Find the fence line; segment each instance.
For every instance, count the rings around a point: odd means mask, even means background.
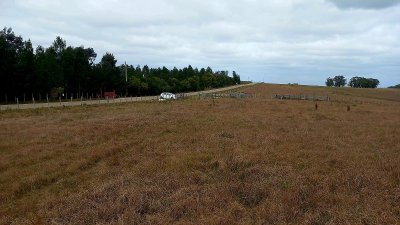
[[[212,99],[219,98],[253,98],[256,96],[252,94],[248,94],[239,92],[233,92],[231,93],[213,93],[199,94],[199,99],[203,99],[214,98]]]
[[[73,101],[73,99],[61,98],[58,99],[58,102],[51,102],[39,103],[35,102],[27,104],[22,104],[17,100],[17,104],[7,105],[0,105],[0,111],[4,110],[21,109],[29,109],[42,108],[59,107],[78,106],[87,105],[108,104],[128,102],[153,101],[158,100],[160,96],[149,96],[131,97],[108,99],[100,99],[94,100],[91,98],[86,100],[81,96],[79,101]],[[257,83],[251,83],[249,84],[237,85],[223,88],[203,91],[177,94],[180,96],[185,96],[183,97],[192,96],[196,96],[200,95],[226,91],[230,90],[244,87],[256,84]],[[65,99],[67,101],[61,101]]]
[[[330,101],[330,97],[328,96],[324,96],[306,95],[292,95],[288,94],[284,95],[275,94],[271,97],[273,98],[280,99],[300,100],[304,100],[319,101]]]

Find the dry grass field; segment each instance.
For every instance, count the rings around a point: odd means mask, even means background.
[[[383,89],[370,90],[259,84],[242,91],[258,94],[256,98],[246,99],[187,100],[172,102],[154,102],[0,112],[0,224],[400,224],[400,91]],[[332,102],[318,102],[318,110],[314,109],[315,102],[271,99],[273,93],[330,95]]]

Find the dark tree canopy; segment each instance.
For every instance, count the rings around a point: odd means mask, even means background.
[[[343,75],[339,75],[337,77],[336,75],[333,79],[335,88],[336,87],[341,87],[345,86],[347,81]]]
[[[351,78],[348,84],[350,87],[357,88],[377,88],[380,82],[378,79],[371,78],[367,78],[356,76]],[[340,75],[341,76],[336,76],[333,78],[327,78],[326,83],[325,81],[327,87],[328,85],[329,87],[333,86],[337,87],[341,87],[346,85],[346,80],[344,76]]]
[[[334,80],[333,79],[329,77],[329,79],[328,77],[325,83],[326,83],[326,86],[330,87],[334,86]]]
[[[232,85],[240,83],[240,77],[234,70],[231,77],[227,71],[213,71],[210,67],[197,69],[190,65],[181,69],[175,67],[171,70],[165,67],[157,68],[151,68],[146,65],[142,66],[126,65],[127,83],[125,79],[125,64],[117,66],[117,61],[112,53],[106,53],[97,64],[95,62],[97,55],[93,48],[78,47],[68,46],[66,41],[58,36],[48,48],[39,46],[34,49],[30,40],[24,41],[21,36],[16,36],[11,28],[4,28],[0,33],[0,102],[13,101],[14,97],[18,98],[36,96],[43,96],[48,95],[55,98],[62,93],[72,94],[76,97],[89,93],[101,93],[114,90],[120,95],[136,96],[141,95],[156,95],[163,91],[180,92],[195,91]]]
[[[346,80],[344,76],[342,75],[340,75],[336,76],[332,78],[331,77],[327,78],[326,83],[325,81],[326,85],[327,86],[342,87],[346,85]]]
[[[349,86],[355,88],[377,88],[380,82],[378,79],[370,78],[359,77],[357,76],[350,79]]]

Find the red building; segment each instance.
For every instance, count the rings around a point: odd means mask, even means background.
[[[96,95],[97,98],[104,98],[108,99],[112,98],[113,99],[117,97],[116,92],[115,94],[115,90],[111,91],[113,92],[103,92],[103,95],[99,94]]]

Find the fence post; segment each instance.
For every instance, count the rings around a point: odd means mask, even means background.
[[[17,97],[16,100],[18,107],[19,109],[19,99]]]

